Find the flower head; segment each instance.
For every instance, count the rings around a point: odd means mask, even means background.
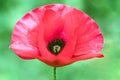
[[[104,43],[102,34],[96,22],[83,12],[79,10],[72,7],[61,4],[49,4],[51,5],[42,6],[35,9],[29,12],[17,22],[14,28],[12,35],[12,44],[11,42],[10,48],[20,57],[27,60],[30,59],[38,59],[51,66],[58,67],[67,65],[72,63],[76,61],[82,60],[86,60],[92,58],[98,57],[99,58],[103,57],[103,54],[99,54],[98,52],[103,48],[103,43]]]

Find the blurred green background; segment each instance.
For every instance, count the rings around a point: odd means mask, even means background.
[[[105,54],[105,58],[99,59],[92,59],[84,61],[80,61],[70,65],[60,68],[57,69],[57,80],[120,80],[120,15],[120,0],[71,0],[0,0],[0,80],[53,80],[52,77],[52,67],[49,66],[37,60],[23,60],[21,59],[12,52],[8,47],[10,45],[11,39],[10,41],[11,37],[12,30],[16,22],[25,14],[35,8],[44,5],[54,3],[60,3],[69,5],[79,9],[85,12],[93,18],[99,25],[103,34],[105,39],[105,43],[104,48],[101,52]]]

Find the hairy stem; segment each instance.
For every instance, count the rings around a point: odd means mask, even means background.
[[[56,67],[54,67],[53,70],[53,75],[54,79],[52,80],[56,80]]]

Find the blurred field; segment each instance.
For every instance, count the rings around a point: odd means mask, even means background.
[[[52,67],[49,66],[37,60],[28,60],[30,61],[23,60],[16,56],[8,47],[11,41],[10,42],[12,30],[15,24],[24,14],[33,9],[40,6],[53,3],[60,3],[69,5],[77,8],[85,12],[93,18],[99,25],[103,34],[105,39],[105,43],[104,48],[101,52],[105,54],[105,58],[99,59],[93,59],[84,61],[80,61],[70,65],[60,68],[58,68],[57,75],[58,80],[120,80],[120,15],[120,0],[113,0],[115,1],[109,0],[0,0],[0,80],[52,80]]]

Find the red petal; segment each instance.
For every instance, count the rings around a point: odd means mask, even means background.
[[[15,42],[11,44],[10,47],[13,51],[14,50],[15,53],[20,57],[24,59],[33,59],[37,57],[37,56],[41,56],[39,54],[39,52],[37,48],[32,46],[28,44],[24,44],[20,42]]]
[[[105,56],[103,54],[93,53],[87,53],[89,54],[85,53],[87,54],[75,55],[72,57],[72,62],[74,62],[80,60],[85,60],[93,58],[101,58]]]
[[[40,28],[43,28],[44,29],[44,37],[46,41],[50,41],[55,38],[59,35],[59,32],[61,32],[63,26],[63,23],[60,17],[60,15],[59,12],[57,13],[51,9],[48,9],[44,13],[42,25],[43,24],[43,26],[41,26]],[[44,26],[44,27],[43,26]]]
[[[37,47],[36,48],[37,42],[36,44],[37,40],[37,36],[36,32],[37,34],[36,28],[38,24],[38,22],[36,16],[35,17],[33,13],[29,13],[27,14],[21,19],[16,23],[14,30],[12,34],[12,43],[10,47],[12,49],[13,49],[16,54],[21,57],[25,59],[32,59],[36,57],[38,54],[39,56],[39,53]]]
[[[81,19],[81,23],[80,26],[78,30],[78,34],[76,46],[75,54],[74,55],[84,54],[87,53],[91,54],[92,53],[96,53],[100,51],[103,47],[103,45],[104,43],[102,34],[98,26],[91,18],[86,15],[81,16],[84,18]]]
[[[74,54],[76,43],[77,35],[76,30],[78,29],[79,25],[78,26],[79,22],[79,15],[80,14],[76,13],[75,9],[68,8],[70,9],[68,9],[69,11],[70,12],[66,11],[69,13],[64,14],[63,18],[64,22],[64,25],[63,32],[66,36],[65,35],[66,39],[66,43],[65,46],[62,51],[58,56],[63,57],[69,58]]]

